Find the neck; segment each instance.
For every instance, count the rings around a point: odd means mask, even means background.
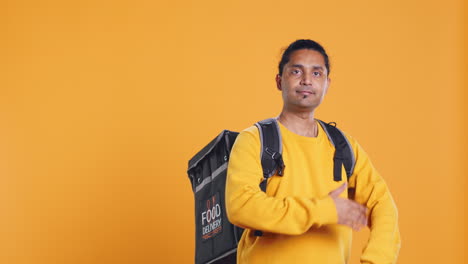
[[[299,135],[309,137],[317,137],[317,124],[314,118],[314,111],[302,112],[291,112],[284,109],[283,110],[278,117],[278,121],[291,131]]]

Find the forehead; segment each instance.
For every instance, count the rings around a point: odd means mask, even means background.
[[[323,55],[319,52],[314,50],[306,49],[301,49],[295,51],[291,53],[289,60],[289,62],[285,65],[288,66],[295,65],[299,64],[305,66],[325,66],[325,61]]]

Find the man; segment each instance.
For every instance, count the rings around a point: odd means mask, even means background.
[[[277,118],[281,133],[283,148],[283,159],[286,166],[282,176],[275,175],[268,180],[266,193],[261,190],[259,184],[264,179],[260,158],[260,142],[258,129],[254,126],[246,129],[239,134],[231,152],[226,187],[226,208],[229,220],[234,224],[246,228],[238,246],[237,261],[242,264],[309,263],[347,263],[349,257],[352,237],[352,229],[359,230],[367,225],[371,230],[369,242],[361,257],[361,263],[395,263],[399,252],[400,244],[396,206],[384,181],[371,163],[368,156],[357,142],[347,134],[346,137],[354,153],[356,160],[353,173],[348,181],[345,173],[340,183],[333,180],[333,155],[335,149],[320,124],[315,120],[314,112],[323,100],[330,83],[329,73],[330,69],[328,56],[321,45],[311,40],[296,40],[286,49],[279,64],[279,72],[276,78],[277,88],[281,91],[284,104],[282,111]],[[354,200],[347,199],[348,187],[355,188]],[[263,235],[259,236],[255,234],[255,230],[261,230]]]

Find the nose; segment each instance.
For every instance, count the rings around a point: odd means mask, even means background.
[[[301,80],[300,84],[303,85],[310,85],[312,84],[311,79],[312,81],[312,77],[308,74],[303,74]]]

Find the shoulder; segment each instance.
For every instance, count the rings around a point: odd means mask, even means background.
[[[353,152],[354,157],[356,164],[361,163],[370,163],[370,160],[368,155],[356,138],[344,131],[339,128],[342,133],[345,137],[346,140]]]
[[[344,136],[342,137],[346,140],[346,144],[350,147],[352,151],[352,155],[353,155],[355,160],[357,160],[361,158],[368,156],[367,155],[361,146],[358,142],[357,139],[345,131],[339,126],[331,125],[337,128],[334,130],[339,132],[338,134]],[[326,131],[330,140],[331,142],[330,135],[331,131]],[[328,125],[327,124],[327,128],[330,130],[330,125]]]
[[[355,154],[362,151],[362,149],[356,138],[351,135],[345,131],[344,132],[341,128],[337,127],[344,137],[351,148]]]
[[[254,125],[241,131],[237,137],[233,145],[232,149],[230,153],[230,158],[229,167],[231,171],[235,168],[245,168],[250,162],[254,162],[256,166],[260,164],[260,142],[258,129]]]
[[[357,145],[357,141],[351,135],[346,132],[340,127],[334,123],[327,123],[323,121],[319,120],[318,120],[321,126],[321,129],[326,133],[328,138],[330,141],[334,141],[335,139],[339,139],[344,138],[347,144],[351,146],[353,148]]]
[[[249,146],[253,145],[260,144],[259,133],[258,128],[254,125],[253,125],[241,131],[237,137],[233,147],[245,146]]]
[[[351,135],[345,131],[344,132],[341,128],[337,127],[342,134],[345,138],[350,146],[354,149],[358,147],[359,144],[357,140]]]
[[[249,134],[249,135],[258,137],[259,133],[258,128],[254,125],[251,126],[241,131],[240,134]]]

